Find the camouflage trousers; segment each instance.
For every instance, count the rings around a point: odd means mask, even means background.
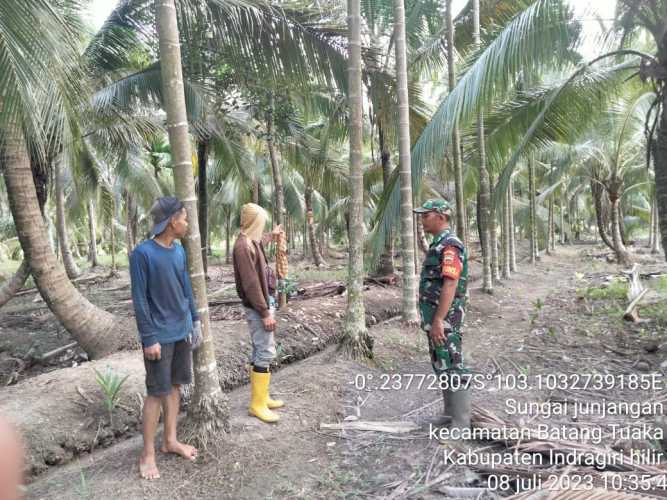
[[[464,359],[462,349],[462,337],[460,329],[456,328],[451,330],[445,330],[445,343],[440,346],[435,346],[431,338],[430,334],[426,333],[429,345],[429,352],[434,373],[439,376],[446,373],[465,373],[467,370],[464,363]]]
[[[464,363],[464,359],[462,349],[462,336],[461,327],[465,313],[463,307],[456,303],[458,307],[452,308],[444,326],[445,343],[440,346],[435,346],[430,335],[430,331],[435,307],[422,303],[420,306],[420,312],[422,321],[421,326],[426,333],[429,346],[429,352],[432,366],[436,375],[440,376],[441,374],[454,372],[463,373],[467,371]]]

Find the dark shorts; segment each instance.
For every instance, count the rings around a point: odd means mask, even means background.
[[[161,359],[157,360],[148,360],[144,358],[144,362],[146,371],[146,382],[147,394],[150,396],[163,396],[167,395],[171,392],[174,385],[186,385],[192,383],[192,353],[189,344],[184,340],[173,343],[161,344]]]

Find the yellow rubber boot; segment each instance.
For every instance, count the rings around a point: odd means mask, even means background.
[[[251,388],[251,403],[249,409],[249,414],[256,417],[265,422],[271,423],[279,421],[279,416],[270,410],[267,405],[268,397],[268,391],[270,380],[270,373],[259,373],[252,370],[250,374]]]
[[[284,402],[281,400],[275,400],[273,399],[269,396],[267,400],[267,407],[270,409],[275,409],[280,408],[284,406]]]
[[[269,394],[267,401],[267,407],[270,409],[275,409],[280,408],[284,406],[284,402],[281,400],[276,400],[272,399]],[[249,370],[252,377],[253,368],[252,364]]]

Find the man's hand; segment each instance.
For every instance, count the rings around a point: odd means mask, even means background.
[[[202,340],[201,325],[201,321],[194,321],[193,329],[188,338],[188,342],[192,351],[196,351],[201,345]]]
[[[148,347],[144,347],[143,352],[144,350],[144,357],[148,360],[161,360],[161,345],[158,343]]]
[[[276,320],[274,319],[272,315],[271,315],[267,317],[262,319],[262,320],[265,330],[270,331],[274,331],[276,327]]]
[[[439,346],[444,344],[446,340],[444,332],[444,320],[436,317],[432,320],[431,328],[429,333],[434,345]]]

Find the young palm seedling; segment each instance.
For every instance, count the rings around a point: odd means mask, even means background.
[[[112,368],[108,366],[105,374],[100,373],[97,369],[94,369],[96,376],[96,380],[104,395],[104,403],[109,415],[109,424],[112,426],[113,413],[118,403],[121,389],[124,383],[130,375],[122,376],[111,369]]]

